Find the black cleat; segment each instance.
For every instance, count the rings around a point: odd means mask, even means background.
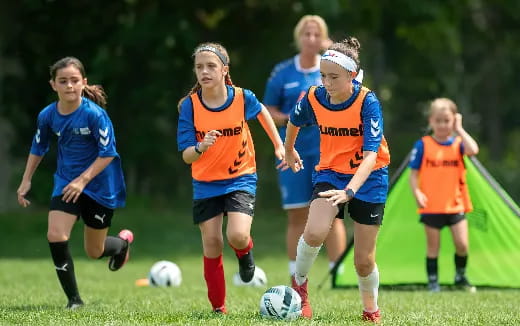
[[[456,275],[454,285],[458,288],[464,290],[465,290],[471,293],[475,293],[476,291],[476,287],[470,284],[470,283],[464,275]]]
[[[428,283],[428,288],[429,292],[436,293],[436,292],[440,292],[441,290],[439,283],[435,281],[433,281]]]
[[[255,270],[255,265],[252,250],[250,250],[247,254],[238,259],[239,267],[239,274],[242,281],[246,283],[250,282],[253,278]]]
[[[84,303],[81,299],[80,297],[76,297],[70,300],[69,301],[66,307],[66,309],[73,310],[79,309],[79,308],[83,307]]]
[[[119,254],[110,257],[109,262],[109,269],[112,271],[117,271],[128,261],[129,257],[130,244],[132,243],[134,238],[133,233],[129,230],[124,230],[120,231],[118,235],[119,238],[126,241],[127,245]]]

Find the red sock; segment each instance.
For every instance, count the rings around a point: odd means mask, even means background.
[[[213,309],[223,307],[225,303],[226,290],[225,283],[223,263],[222,254],[218,258],[209,258],[204,256],[204,277],[206,281],[208,292],[208,299],[212,305]]]
[[[242,249],[238,249],[229,244],[230,246],[235,252],[238,258],[240,258],[247,254],[253,247],[253,242],[252,237],[250,237],[248,245],[244,248]]]

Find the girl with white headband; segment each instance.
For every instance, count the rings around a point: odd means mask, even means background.
[[[379,274],[375,260],[376,239],[383,217],[388,187],[388,168],[390,157],[387,144],[383,134],[383,121],[381,105],[374,93],[355,80],[359,64],[358,56],[360,44],[356,38],[350,37],[342,42],[333,44],[321,57],[320,69],[323,86],[312,86],[291,112],[285,138],[286,162],[293,172],[297,172],[304,168],[299,155],[294,146],[300,126],[313,124],[318,126],[320,133],[320,158],[313,181],[314,187],[307,224],[297,246],[296,271],[291,283],[302,299],[302,317],[312,319],[312,311],[308,297],[307,288],[309,270],[314,262],[335,218],[343,218],[345,207],[348,203],[348,213],[354,221],[354,244],[355,266],[359,282],[359,288],[363,305],[362,319],[374,322],[380,322],[380,311],[377,304],[379,281]]]
[[[328,26],[322,17],[315,15],[305,15],[299,20],[294,29],[294,41],[299,50],[298,54],[277,64],[274,68],[266,84],[263,101],[277,125],[281,138],[285,137],[286,128],[290,113],[294,106],[306,92],[310,86],[321,85],[320,70],[321,53],[333,43],[328,36]],[[282,171],[278,169],[278,180],[281,196],[282,206],[287,214],[286,245],[287,251],[289,276],[293,275],[295,271],[296,259],[296,251],[299,239],[304,230],[313,189],[312,180],[313,169],[309,168],[296,174],[289,170]],[[307,166],[313,167],[319,162],[319,129],[315,126],[305,126],[300,129],[295,145],[296,149]],[[329,262],[329,268],[333,268],[337,261],[346,250],[346,231],[343,220],[336,219],[331,226],[331,230],[324,244]]]
[[[247,120],[257,118],[274,145],[275,156],[280,160],[284,160],[284,150],[283,145],[270,114],[251,91],[233,85],[229,72],[229,56],[225,48],[217,43],[204,43],[196,47],[194,54],[194,70],[197,80],[196,84],[179,103],[179,117],[177,134],[178,150],[182,152],[182,159],[191,166],[193,181],[193,220],[198,226],[201,232],[203,252],[204,277],[208,288],[207,296],[215,313],[228,313],[225,304],[226,292],[222,252],[223,253],[224,242],[222,231],[224,216],[227,216],[227,241],[234,251],[238,260],[240,277],[243,282],[250,282],[254,276],[255,266],[252,250],[253,242],[250,232],[253,219],[257,178],[254,146]]]

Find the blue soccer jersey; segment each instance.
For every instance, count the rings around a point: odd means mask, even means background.
[[[321,78],[319,62],[319,55],[317,60],[318,64],[311,68],[305,69],[300,66],[299,61],[299,54],[292,58],[284,61],[275,66],[267,83],[263,101],[265,105],[278,107],[282,113],[289,114],[296,104],[306,92],[310,86],[321,85]],[[296,140],[295,147],[298,152],[301,156],[306,156],[319,155],[319,129],[315,126],[301,126]],[[279,127],[280,138],[285,141],[286,127]]]
[[[57,167],[54,177],[53,197],[62,195],[63,188],[82,173],[99,157],[115,157],[106,168],[87,184],[83,192],[100,204],[111,209],[124,206],[126,197],[126,189],[119,155],[116,150],[116,144],[113,127],[106,111],[87,98],[83,98],[79,108],[67,115],[59,114],[56,101],[42,110],[38,117],[37,130],[32,143],[31,154],[42,156],[48,151],[51,136],[55,135],[57,139],[58,150]]]
[[[239,190],[246,191],[252,194],[256,194],[256,188],[257,176],[254,172],[253,174],[246,174],[232,179],[220,180],[208,182],[193,180],[193,199],[201,199],[215,197]],[[181,104],[177,133],[177,141],[178,149],[181,153],[187,148],[191,146],[195,146],[197,142],[193,118],[193,104],[189,96]],[[262,109],[262,106],[256,97],[254,93],[247,89],[243,89],[245,108],[245,118],[248,120],[256,118]],[[213,111],[221,111],[226,109],[233,101],[235,94],[233,87],[227,85],[228,98],[222,106],[217,108],[212,108],[206,107],[206,109]],[[200,102],[204,105],[202,98]],[[198,95],[201,96],[200,90]]]
[[[363,126],[369,126],[378,125],[377,132],[372,132],[372,127],[364,127],[363,140],[363,151],[369,151],[378,152],[383,136],[383,119],[381,106],[379,101],[373,92],[369,92],[366,96],[361,111]],[[356,192],[356,198],[364,201],[376,203],[382,203],[386,201],[388,186],[388,166],[380,169],[373,171],[360,189]],[[316,118],[307,95],[298,102],[295,108],[291,113],[290,120],[295,126],[308,125],[316,125]],[[331,104],[327,95],[325,87],[321,86],[317,87],[315,94],[318,101],[329,110],[341,110],[352,105],[359,94],[361,87],[360,83],[355,80],[353,81],[354,91],[351,97],[344,102],[339,104]],[[344,189],[353,175],[347,174],[343,174],[330,170],[323,170],[316,173],[313,180],[314,184],[321,182],[327,182],[339,189]]]

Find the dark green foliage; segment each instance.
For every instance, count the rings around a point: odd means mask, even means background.
[[[464,115],[464,125],[479,141],[483,150],[480,159],[515,198],[520,191],[520,171],[515,149],[518,145],[520,115],[517,109],[520,105],[516,89],[519,83],[520,39],[520,6],[517,1],[460,1],[452,3],[406,1],[327,1],[305,0],[297,2],[285,0],[211,1],[190,2],[139,0],[113,1],[55,1],[25,0],[0,4],[0,116],[16,131],[10,145],[12,159],[22,160],[26,157],[38,112],[55,97],[48,84],[48,66],[63,56],[74,55],[84,62],[90,83],[103,85],[109,97],[108,111],[114,123],[130,192],[168,202],[174,199],[189,199],[191,195],[189,171],[176,147],[177,102],[194,84],[191,53],[197,44],[206,41],[216,41],[226,45],[231,57],[231,76],[237,85],[252,89],[261,100],[266,80],[274,64],[294,54],[296,50],[292,38],[293,27],[301,15],[309,13],[321,14],[327,20],[334,41],[349,35],[356,35],[362,43],[361,62],[366,74],[366,85],[374,90],[384,105],[385,131],[392,153],[392,172],[423,132],[427,122],[422,113],[429,100],[442,95],[453,98]],[[272,191],[276,185],[271,144],[261,129],[254,126],[253,130],[256,142],[260,174],[260,201],[264,191]],[[17,186],[20,168],[17,164],[11,187]],[[41,167],[51,173],[54,167],[52,162]],[[280,204],[269,196],[273,206]]]

